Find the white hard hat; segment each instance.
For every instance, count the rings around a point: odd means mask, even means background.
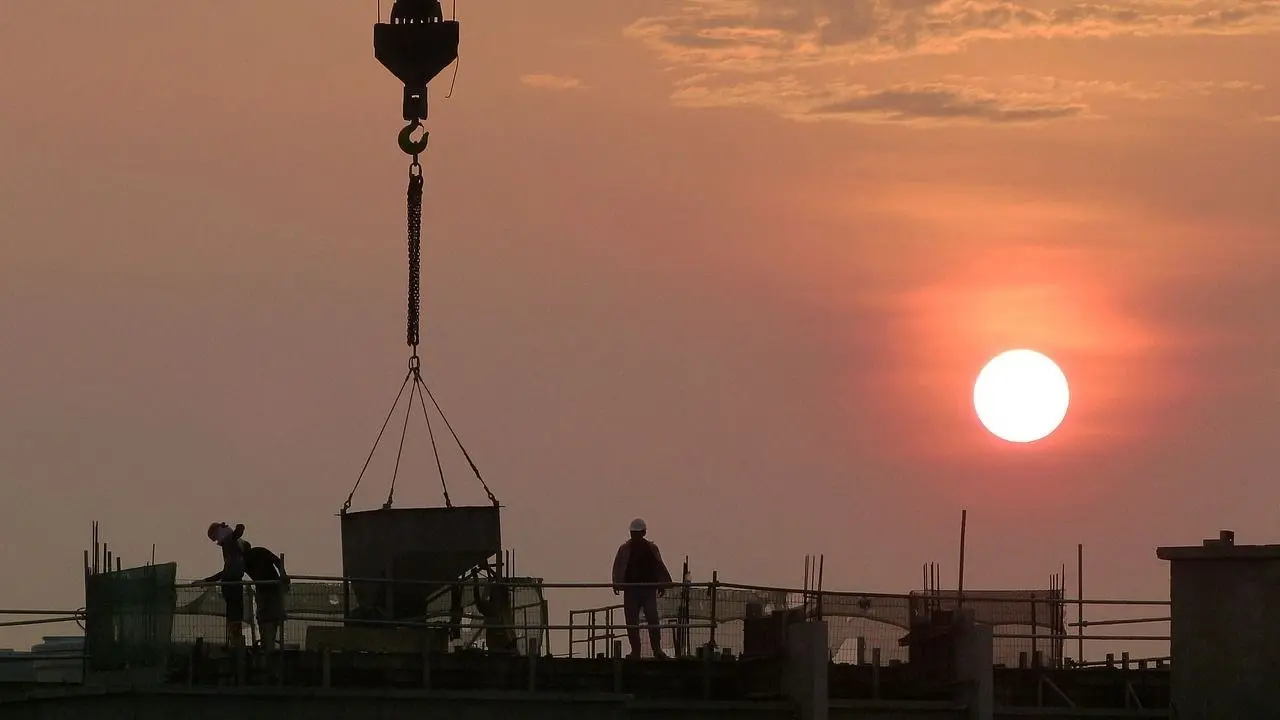
[[[644,520],[640,518],[636,518],[631,521],[630,526],[630,532],[639,532],[641,533],[646,532],[647,528]]]

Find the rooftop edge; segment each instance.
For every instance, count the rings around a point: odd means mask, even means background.
[[[1254,545],[1235,545],[1235,532],[1228,530],[1221,530],[1218,538],[1207,539],[1199,546],[1158,547],[1155,553],[1160,560],[1238,560],[1280,559],[1280,544]]]

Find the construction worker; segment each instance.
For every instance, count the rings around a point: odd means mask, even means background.
[[[486,646],[488,651],[494,653],[517,653],[517,645],[514,627],[515,621],[510,600],[510,588],[495,576],[490,578],[488,596],[484,597],[481,591],[478,572],[473,570],[473,603],[484,619]]]
[[[263,649],[269,651],[274,649],[286,616],[285,607],[285,595],[289,587],[289,580],[285,571],[283,559],[265,547],[251,546],[243,540],[245,548],[245,569],[248,576],[255,582],[256,616]]]
[[[247,544],[241,540],[246,527],[240,523],[233,529],[225,523],[215,522],[210,525],[207,533],[210,540],[221,548],[223,557],[223,570],[205,579],[202,583],[220,583],[222,596],[226,607],[226,636],[228,647],[241,647],[244,641],[243,626],[245,616],[244,595],[242,584],[245,571],[244,549]]]
[[[637,518],[630,523],[630,539],[619,547],[614,561],[612,581],[615,594],[621,593],[623,597],[624,614],[631,651],[629,658],[640,658],[641,642],[639,627],[641,610],[644,614],[654,658],[667,658],[661,647],[661,630],[657,601],[658,596],[665,592],[665,588],[657,584],[670,584],[672,579],[656,544],[646,539],[647,527],[643,519]],[[646,587],[634,587],[640,583],[654,583]]]

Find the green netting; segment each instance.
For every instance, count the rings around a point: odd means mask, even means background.
[[[344,612],[348,602],[352,618],[386,622],[378,614],[360,606],[357,594],[353,592],[345,597],[342,582],[293,581],[285,597],[286,617],[284,628],[285,644],[304,646],[309,627],[332,627],[345,625]],[[177,588],[173,642],[182,645],[193,643],[199,638],[209,645],[225,644],[225,605],[217,587],[183,587]],[[474,604],[472,583],[459,583],[457,587],[457,604],[449,588],[433,597],[421,611],[409,613],[401,620],[457,625],[461,627],[451,645],[455,647],[484,647],[483,618]],[[539,578],[512,578],[509,620],[521,653],[546,646],[547,609]],[[246,625],[254,624],[255,593],[252,585],[246,588]]]
[[[128,569],[88,576],[86,583],[86,650],[92,670],[102,671],[144,667],[161,667],[166,663],[171,643],[175,598],[176,563]]]
[[[226,605],[217,586],[177,587],[175,625],[173,639],[177,645],[190,645],[200,639],[207,645],[223,645],[226,641]],[[341,583],[294,582],[285,597],[286,617],[284,643],[302,645],[305,641],[307,628],[311,626],[339,626],[343,624],[343,592]],[[256,605],[256,593],[253,585],[245,585],[245,617],[246,629],[254,633],[251,639],[257,640],[255,611]]]

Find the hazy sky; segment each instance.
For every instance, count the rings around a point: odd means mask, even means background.
[[[425,209],[423,331],[428,381],[504,506],[504,534],[522,572],[563,580],[603,580],[630,518],[642,515],[672,563],[689,554],[696,577],[799,586],[805,553],[825,552],[828,588],[902,592],[919,586],[921,563],[935,559],[953,586],[960,508],[970,509],[966,587],[1038,587],[1085,542],[1086,595],[1163,597],[1168,575],[1153,546],[1192,543],[1232,527],[1242,543],[1273,541],[1280,490],[1272,475],[1280,380],[1273,280],[1280,271],[1280,4],[1275,0],[1060,2],[981,0],[462,1],[461,64],[452,98],[444,100],[452,70],[433,84]],[[5,0],[0,35],[0,483],[0,566],[9,578],[0,605],[70,607],[82,603],[80,556],[95,518],[124,561],[176,560],[184,578],[213,573],[220,560],[203,533],[211,520],[247,523],[250,540],[286,552],[292,572],[339,573],[337,513],[404,376],[404,157],[396,147],[401,87],[371,56],[375,0],[177,2]],[[1072,381],[1073,406],[1057,434],[1031,447],[998,442],[980,427],[971,408],[971,383],[988,357],[1024,345],[1054,356]],[[442,504],[422,425],[412,426],[396,504]],[[395,444],[385,445],[354,501],[358,509],[382,505]],[[481,504],[485,495],[447,447],[453,501]]]

